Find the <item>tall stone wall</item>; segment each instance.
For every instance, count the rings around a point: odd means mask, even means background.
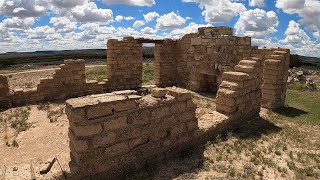
[[[198,128],[198,123],[195,117],[195,111],[196,107],[191,98],[191,94],[185,90],[169,88],[170,89],[154,89],[151,94],[143,97],[126,92],[118,92],[72,99],[66,101],[66,113],[70,122],[69,134],[72,163],[75,165],[73,170],[75,174],[81,177],[94,176],[97,178],[99,173],[103,173],[106,177],[142,168],[148,162],[156,162],[179,151],[189,145],[192,140],[195,140]]]
[[[275,49],[272,55],[267,56],[267,60],[264,61],[263,75],[262,94],[262,107],[272,109],[276,109],[284,106],[286,96],[287,84],[288,72],[290,60],[290,50],[286,49]]]
[[[171,86],[175,85],[177,80],[176,78],[177,62],[176,64],[177,50],[177,46],[176,41],[170,40],[171,39],[166,39],[161,43],[155,44],[155,48],[154,53],[155,57],[154,68],[154,72],[155,84],[160,87],[164,87]]]
[[[251,59],[241,60],[238,65],[235,66],[235,72],[224,72],[222,76],[222,82],[218,91],[216,99],[216,108],[217,112],[221,113],[228,116],[232,117],[232,119],[243,120],[251,117],[258,116],[260,111],[261,97],[262,68],[261,67],[261,59],[257,58],[249,58]]]
[[[114,39],[108,40],[107,49],[107,77],[111,87],[111,89],[130,89],[140,87],[142,84],[142,44],[132,37],[125,37],[122,42]]]

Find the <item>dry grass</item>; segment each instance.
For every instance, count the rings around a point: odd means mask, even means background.
[[[305,93],[302,97],[299,91],[289,90],[287,94],[287,107],[277,112],[263,110],[261,114],[262,118],[256,119],[236,130],[220,136],[206,144],[202,147],[189,150],[186,155],[179,156],[158,166],[153,167],[133,175],[128,179],[142,179],[146,178],[153,179],[267,179],[320,179],[320,111],[320,92],[311,92]],[[207,109],[214,108],[209,106],[203,100],[199,104],[199,100],[196,96],[197,105]],[[298,93],[301,96],[297,97]]]

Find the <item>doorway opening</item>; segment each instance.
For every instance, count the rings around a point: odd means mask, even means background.
[[[154,77],[154,67],[155,58],[154,60],[155,43],[142,43],[143,53],[142,52],[143,60],[142,77],[142,81],[143,85],[151,85],[155,84]]]

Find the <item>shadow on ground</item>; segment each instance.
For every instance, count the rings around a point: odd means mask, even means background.
[[[140,171],[130,175],[124,179],[134,180],[143,179],[175,179],[173,178],[182,179],[196,179],[195,174],[202,169],[206,160],[204,156],[204,152],[206,148],[206,145],[202,145],[197,147],[185,150],[176,156],[157,165],[151,165],[147,167]],[[227,141],[229,136],[233,136],[237,138],[245,139],[249,139],[249,138],[258,140],[263,135],[280,132],[282,129],[271,122],[260,117],[249,121],[245,122],[239,127],[233,130],[222,135],[220,141]],[[213,137],[212,143],[215,143],[215,137]]]
[[[300,116],[306,114],[307,114],[309,113],[303,110],[292,107],[286,106],[288,107],[283,107],[276,110],[275,112],[281,115],[292,118]]]

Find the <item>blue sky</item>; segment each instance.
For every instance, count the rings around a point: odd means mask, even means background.
[[[188,33],[196,32],[199,27],[208,26],[228,26],[234,28],[235,36],[250,36],[254,45],[262,47],[283,47],[290,48],[293,53],[320,57],[320,0],[0,0],[0,52],[48,50],[80,49],[95,48],[106,48],[107,39],[120,38],[124,36],[144,37],[158,39],[167,38],[177,39]]]

